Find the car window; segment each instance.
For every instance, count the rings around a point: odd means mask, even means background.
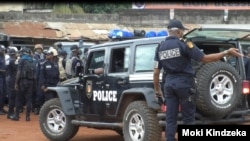
[[[88,69],[90,69],[103,68],[104,66],[104,60],[105,52],[106,51],[103,50],[99,51],[91,52],[90,55],[88,62]]]
[[[159,44],[150,44],[146,45],[140,45],[136,46],[135,57],[135,64],[134,71],[137,72],[152,72],[153,70],[155,50],[158,45]]]
[[[130,53],[128,52],[130,52],[129,47],[123,47],[125,48],[112,49],[111,52],[110,65],[109,72],[112,73],[126,72],[128,71],[129,61],[129,57]]]

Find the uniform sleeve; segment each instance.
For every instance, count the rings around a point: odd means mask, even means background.
[[[75,57],[72,62],[72,69],[75,73],[76,72],[75,69],[76,71],[75,67],[76,69],[77,59]]]
[[[24,65],[24,61],[20,59],[18,61],[17,72],[16,81],[17,85],[20,81],[21,77],[22,69]]]
[[[6,61],[6,72],[10,72],[8,71],[12,69],[10,68],[11,66],[11,60],[9,59],[7,60]]]
[[[7,63],[6,61],[6,72],[10,72],[12,70],[16,70],[15,65],[16,67],[15,62],[15,60],[11,60],[9,59]]]
[[[45,65],[44,64],[40,64],[40,70],[39,77],[38,81],[40,86],[45,86],[46,88],[45,83],[45,78],[44,67]]]
[[[162,67],[161,63],[160,63],[158,51],[161,44],[160,44],[156,47],[155,51],[154,64],[154,68],[156,68],[161,69]]]
[[[81,66],[81,61],[77,59],[74,59],[72,63],[73,66],[72,66],[75,73],[77,76],[78,71],[77,67]]]
[[[188,57],[193,59],[197,61],[201,61],[205,54],[193,43],[191,42],[192,45],[188,46],[188,45],[184,43],[182,44],[182,48],[184,48],[184,51],[185,55],[189,56]]]
[[[245,66],[246,80],[250,80],[250,59],[245,57],[244,61],[245,65]]]
[[[0,68],[1,70],[5,70],[6,68],[5,64],[5,60],[0,58]]]

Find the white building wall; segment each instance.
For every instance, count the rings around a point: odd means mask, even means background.
[[[23,11],[24,7],[24,4],[22,3],[0,3],[0,12],[4,12],[15,11]]]

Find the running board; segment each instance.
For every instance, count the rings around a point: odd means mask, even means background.
[[[123,124],[121,123],[113,123],[97,122],[82,121],[76,120],[72,120],[71,123],[75,125],[86,126],[84,127],[99,128],[107,128],[111,129],[116,128],[122,128],[123,126]]]

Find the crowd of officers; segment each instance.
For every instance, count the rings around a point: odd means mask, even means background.
[[[38,115],[41,107],[44,103],[44,102],[57,96],[46,88],[56,86],[60,82],[73,77],[77,77],[77,75],[66,75],[66,58],[68,54],[65,50],[52,47],[45,50],[42,44],[35,44],[33,52],[31,48],[23,47],[19,50],[15,47],[6,47],[0,44],[0,115],[7,115],[7,119],[10,119],[14,121],[19,121],[20,117],[20,113],[25,111],[26,115],[25,120],[30,122],[30,115],[32,111],[34,114]],[[82,66],[83,62],[79,57],[81,53],[80,49],[74,44],[71,48],[71,53],[69,59],[73,58],[72,65],[68,69],[72,69],[72,73],[76,71],[77,66]],[[73,74],[78,74],[78,72]]]

